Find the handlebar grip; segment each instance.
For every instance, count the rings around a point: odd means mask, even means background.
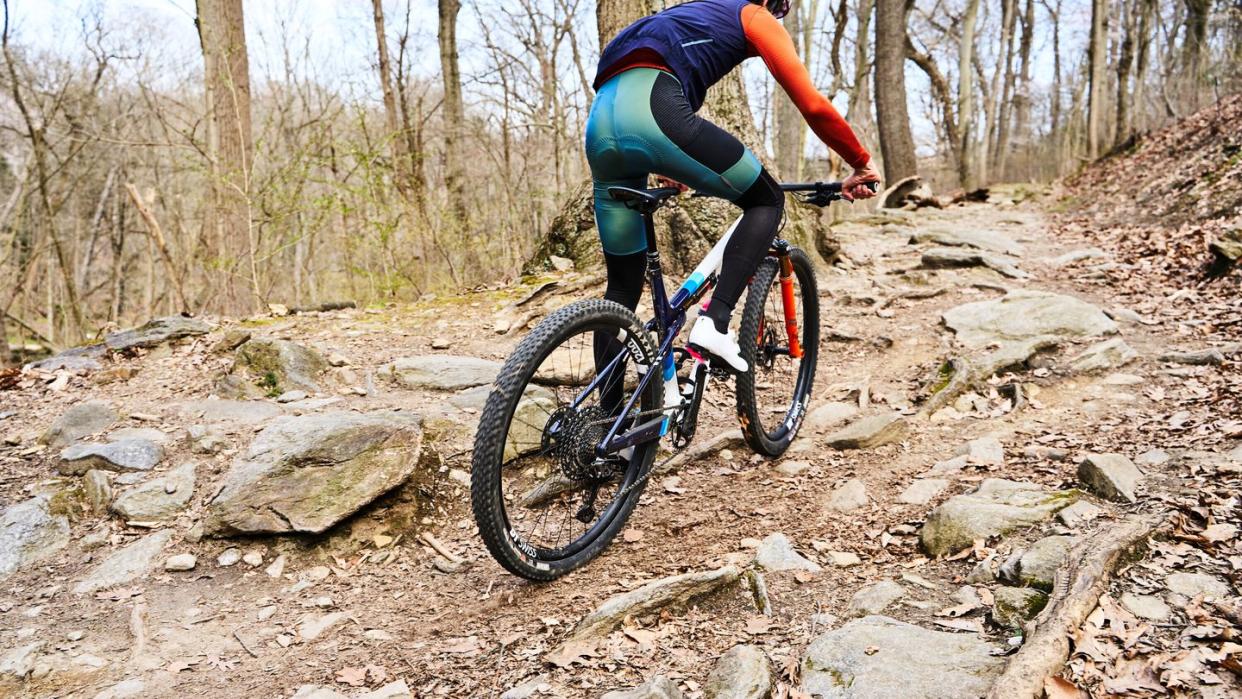
[[[878,192],[879,182],[868,182],[864,184],[874,193]]]

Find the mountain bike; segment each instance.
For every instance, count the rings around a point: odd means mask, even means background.
[[[654,213],[681,192],[676,188],[633,189],[613,186],[608,193],[643,215],[647,240],[647,275],[654,317],[645,324],[631,310],[609,300],[580,300],[551,313],[525,337],[505,363],[482,411],[473,452],[471,486],[472,510],[481,535],[493,557],[511,573],[536,581],[550,581],[583,565],[601,553],[624,526],[653,472],[660,441],[669,436],[674,450],[687,448],[694,436],[708,379],[727,378],[728,373],[694,348],[676,342],[691,309],[714,288],[726,244],[737,226],[736,220],[670,299],[665,287],[655,233]],[[814,380],[819,342],[818,292],[812,262],[804,251],[777,237],[749,284],[738,332],[741,353],[750,369],[736,376],[736,411],[746,443],[757,452],[770,457],[781,455],[796,436],[804,416]],[[841,198],[841,183],[782,184],[805,203],[822,207]]]

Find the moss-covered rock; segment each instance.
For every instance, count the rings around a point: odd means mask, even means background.
[[[1001,626],[1009,628],[1017,628],[1043,610],[1048,600],[1047,594],[1040,590],[1030,588],[1008,587],[1001,587],[994,591],[994,601],[992,615],[995,622]]]
[[[925,551],[932,556],[947,555],[968,547],[976,540],[1005,535],[1017,529],[1034,525],[1049,519],[1061,509],[1077,501],[1081,494],[1078,490],[1052,491],[1036,484],[998,479],[986,479],[975,492],[953,497],[932,511],[921,530],[921,542]]]
[[[316,350],[291,341],[271,339],[251,339],[237,348],[233,366],[229,374],[221,379],[217,388],[223,394],[233,397],[274,397],[290,390],[301,390],[313,393],[320,392],[319,377],[329,367],[326,359]]]

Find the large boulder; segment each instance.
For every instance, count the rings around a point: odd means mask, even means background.
[[[410,389],[457,390],[490,384],[494,381],[501,368],[500,363],[475,357],[450,355],[424,355],[400,358],[380,368],[379,376],[400,387]]]
[[[24,566],[46,558],[68,544],[70,528],[67,516],[53,513],[52,499],[45,495],[40,495],[6,508],[0,518],[0,579]]]
[[[756,646],[743,644],[734,646],[719,658],[708,677],[704,687],[704,699],[766,699],[772,691],[772,675],[768,659],[762,650]]]
[[[78,594],[85,594],[131,582],[145,575],[154,567],[156,559],[172,537],[171,530],[163,530],[146,536],[118,550],[105,559],[74,587],[73,591]]]
[[[407,480],[419,469],[422,435],[419,418],[398,413],[363,414],[340,412],[309,415],[277,418],[256,437],[244,455],[234,461],[225,477],[222,489],[208,506],[204,521],[205,533],[216,535],[301,532],[320,533]]]
[[[945,324],[957,333],[958,340],[969,347],[978,348],[1044,336],[1059,338],[1083,337],[1116,334],[1119,327],[1097,307],[1074,297],[1035,290],[1012,290],[1002,298],[965,304],[950,309],[942,314]]]
[[[542,386],[531,384],[524,389],[523,396],[516,409],[507,435],[503,460],[508,461],[522,454],[541,448],[544,430],[551,416],[560,405],[554,391]],[[480,385],[452,395],[447,402],[459,408],[471,410],[470,421],[477,424],[477,413],[481,413],[492,390],[490,385]]]
[[[104,431],[120,417],[106,401],[86,401],[71,407],[57,419],[39,440],[53,448],[61,448],[91,435]]]
[[[318,351],[297,343],[286,340],[255,338],[237,348],[231,372],[222,378],[218,387],[224,395],[257,397],[262,396],[274,397],[291,390],[301,390],[311,393],[320,392],[319,377],[329,366],[327,361]]]
[[[122,491],[112,502],[111,509],[124,518],[134,521],[158,521],[172,516],[185,509],[193,495],[195,482],[196,463],[188,462],[160,477]]]
[[[81,475],[92,469],[97,469],[124,473],[149,471],[159,464],[164,455],[163,447],[158,443],[147,439],[136,438],[132,439],[122,439],[106,443],[79,443],[66,448],[60,454],[59,473],[66,475]]]
[[[901,697],[905,699],[943,699],[984,696],[1006,661],[993,655],[993,646],[972,635],[933,631],[883,616],[868,616],[815,638],[802,658],[803,688],[814,697],[837,698]]]
[[[952,497],[929,513],[921,531],[921,542],[925,551],[932,556],[943,556],[971,546],[974,540],[1007,534],[1017,529],[1031,526],[1047,520],[1079,498],[1079,491],[1052,491],[1036,484],[998,479],[986,479],[975,492]]]

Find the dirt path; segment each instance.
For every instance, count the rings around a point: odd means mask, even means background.
[[[189,509],[168,521],[173,537],[149,576],[93,594],[74,594],[74,585],[115,548],[148,532],[113,517],[74,512],[71,544],[53,556],[8,577],[0,597],[0,651],[37,643],[23,681],[6,674],[13,695],[30,696],[291,696],[303,685],[325,685],[348,696],[403,679],[413,696],[490,697],[532,680],[529,696],[593,697],[662,674],[698,697],[715,660],[736,643],[756,644],[769,657],[782,697],[800,688],[799,663],[813,637],[848,621],[854,593],[878,580],[898,581],[905,595],[883,613],[928,628],[944,630],[946,621],[978,620],[974,635],[1001,646],[1011,634],[973,610],[960,620],[938,614],[960,604],[961,588],[977,560],[930,560],[919,548],[918,529],[931,508],[994,477],[1058,488],[1077,487],[1076,464],[1088,452],[1120,452],[1133,459],[1158,448],[1176,458],[1151,466],[1137,504],[1105,504],[1100,526],[1129,511],[1155,511],[1216,471],[1176,456],[1184,449],[1237,453],[1237,423],[1214,412],[1212,394],[1240,377],[1237,359],[1200,367],[1157,361],[1169,349],[1200,349],[1221,339],[1155,292],[1144,307],[1116,310],[1135,296],[1100,283],[1115,259],[1072,256],[1084,243],[1054,237],[1037,202],[975,205],[895,215],[840,230],[849,264],[820,273],[825,336],[812,408],[835,402],[853,404],[860,414],[901,411],[910,427],[901,441],[870,449],[834,451],[823,437],[838,425],[808,423],[785,459],[768,462],[735,447],[682,467],[676,483],[652,482],[627,535],[591,566],[551,585],[531,585],[506,574],[491,561],[472,528],[465,488],[448,473],[467,468],[475,408],[453,406],[444,392],[398,389],[377,378],[376,369],[399,357],[440,352],[503,360],[519,335],[493,333],[494,314],[531,289],[488,290],[406,306],[254,321],[232,327],[307,344],[342,359],[332,371],[336,404],[303,410],[400,411],[421,413],[444,463],[430,499],[401,488],[323,536],[194,540],[193,527],[223,474],[262,423],[249,419],[220,428],[224,451],[197,455],[183,436],[232,359],[209,349],[228,330],[109,362],[103,372],[3,392],[0,494],[8,505],[53,488],[57,451],[35,441],[69,406],[88,398],[110,401],[128,427],[155,427],[171,435],[165,465],[197,461],[197,488]],[[1017,376],[1026,403],[1018,408],[987,383],[927,419],[916,414],[944,359],[964,354],[940,314],[961,304],[997,298],[1007,289],[1036,289],[1073,295],[1120,318],[1120,336],[1139,356],[1123,367],[1092,373],[1070,373],[1067,360],[1097,340],[1068,341]],[[825,566],[819,574],[769,573],[765,579],[774,614],[763,618],[744,588],[713,595],[690,609],[637,619],[570,668],[544,662],[577,621],[608,598],[664,576],[750,562],[756,541],[783,532],[799,552]],[[986,267],[923,269],[920,257],[937,243],[910,244],[913,233],[939,230],[994,232],[1015,243],[1013,259],[1027,278],[1010,278]],[[902,504],[898,496],[934,464],[950,460],[971,439],[994,436],[1004,447],[1004,463],[968,465],[926,504]],[[698,434],[701,441],[733,427],[731,396],[719,386]],[[1237,532],[1195,563],[1206,572],[1237,574]],[[845,513],[826,506],[834,490],[853,478],[866,485],[866,503]],[[570,293],[550,293],[508,313],[517,317],[599,292],[588,286]],[[1069,529],[1054,525],[989,544],[998,561],[1042,535]],[[470,565],[453,573],[415,533],[425,529]],[[262,564],[217,565],[217,556],[231,547],[263,553]],[[1237,691],[1237,676],[1223,671],[1217,683],[1195,681],[1202,694]],[[166,572],[161,562],[176,552],[196,554],[192,572]],[[857,554],[858,565],[833,565],[831,552]],[[1147,569],[1149,592],[1158,588],[1164,571]],[[562,290],[588,277],[571,274],[560,280]],[[1174,638],[1185,615],[1164,623]],[[998,583],[977,583],[987,598]],[[1233,568],[1212,568],[1233,554]],[[268,568],[283,555],[283,571]]]

